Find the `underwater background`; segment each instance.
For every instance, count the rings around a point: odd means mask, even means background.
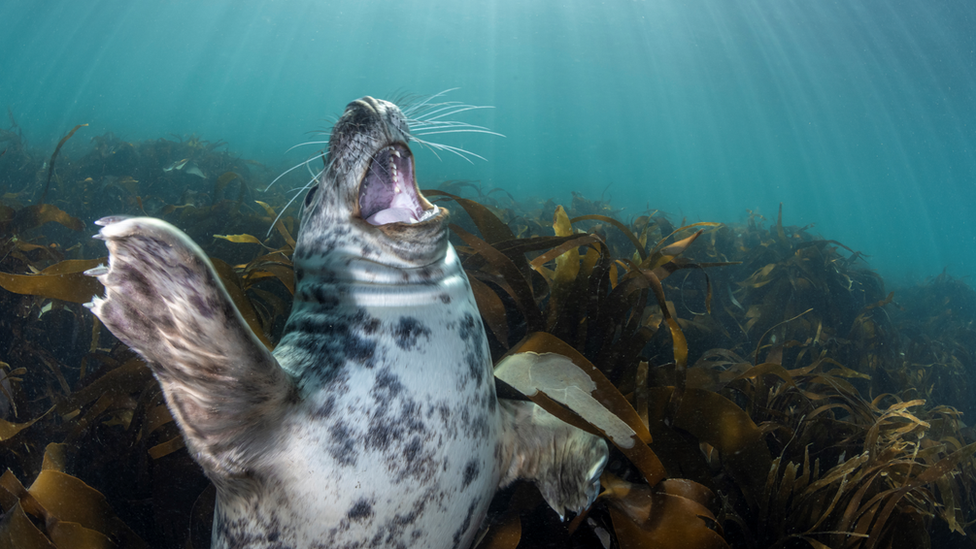
[[[487,188],[501,187],[516,195],[568,200],[569,190],[604,199],[634,215],[648,207],[692,220],[735,221],[754,211],[770,218],[783,201],[785,218],[869,255],[869,263],[889,281],[916,280],[942,272],[971,277],[976,269],[976,6],[966,0],[813,2],[766,0],[726,2],[711,0],[589,2],[544,0],[322,2],[318,1],[61,1],[5,0],[0,19],[0,103],[9,108],[31,143],[52,146],[75,124],[90,124],[75,145],[108,131],[128,141],[194,133],[209,141],[225,140],[233,153],[277,167],[294,164],[312,150],[285,151],[317,130],[327,130],[348,101],[363,95],[430,94],[457,87],[449,99],[496,108],[466,117],[507,137],[462,135],[446,140],[486,157],[470,165],[457,158],[420,153],[419,176],[425,183],[451,179],[478,180]]]
[[[215,491],[190,457],[147,366],[97,322],[83,304],[103,288],[83,272],[104,261],[104,243],[89,238],[105,214],[154,215],[176,224],[202,246],[247,322],[270,349],[281,335],[294,290],[291,256],[299,221],[292,200],[318,169],[329,130],[348,102],[364,95],[434,105],[423,110],[492,131],[435,134],[425,138],[470,152],[468,159],[414,144],[418,181],[427,198],[451,209],[452,237],[472,285],[495,361],[518,351],[555,352],[568,356],[593,383],[606,417],[593,417],[540,391],[533,399],[561,418],[598,433],[601,421],[622,421],[637,434],[630,445],[614,439],[600,497],[590,510],[562,524],[530,486],[519,484],[495,496],[480,549],[528,547],[901,549],[976,547],[976,309],[976,5],[969,1],[481,1],[2,1],[0,11],[0,221],[0,548],[207,547]],[[522,398],[496,369],[500,390],[507,398]]]

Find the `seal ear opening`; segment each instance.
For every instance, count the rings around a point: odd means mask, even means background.
[[[413,224],[425,221],[437,215],[439,209],[427,201],[420,193],[416,185],[413,157],[409,148],[400,142],[383,148],[376,152],[360,184],[359,195],[359,206],[360,216],[369,223],[375,226],[397,223]]]

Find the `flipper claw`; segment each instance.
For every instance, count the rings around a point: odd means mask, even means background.
[[[100,265],[96,267],[85,271],[84,270],[84,275],[92,277],[97,277],[102,276],[108,273],[109,271],[108,267],[104,265]]]
[[[96,225],[103,226],[107,226],[111,224],[119,222],[130,218],[130,216],[118,215],[113,216],[109,216],[103,217],[93,222]]]

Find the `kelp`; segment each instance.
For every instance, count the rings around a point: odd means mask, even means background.
[[[971,546],[976,510],[975,438],[958,410],[974,412],[976,291],[946,275],[891,293],[858,252],[784,224],[783,208],[770,228],[754,213],[744,224],[674,223],[658,211],[624,219],[606,202],[575,195],[568,208],[551,201],[521,200],[465,182],[451,182],[425,195],[452,209],[452,234],[488,333],[503,396],[530,399],[585,430],[608,434],[612,453],[597,503],[567,525],[555,520],[532,487],[523,483],[501,493],[492,507],[482,548],[532,547],[540,540],[564,546],[639,547],[841,548]],[[15,483],[0,499],[5,512],[0,534],[40,547],[60,547],[66,531],[94,546],[123,539],[109,525],[113,515],[154,546],[206,547],[214,492],[188,455],[151,372],[79,305],[101,290],[81,272],[101,262],[103,250],[86,237],[81,220],[116,214],[162,216],[187,231],[206,250],[243,316],[270,348],[279,337],[293,294],[294,209],[277,216],[289,197],[272,193],[256,201],[250,193],[274,176],[198,137],[128,143],[109,133],[93,138],[91,153],[60,165],[50,204],[24,206],[22,198],[40,190],[43,160],[11,132],[4,167],[14,158],[27,169],[4,172],[7,189],[24,189],[0,197],[0,287],[0,371],[0,446],[8,479],[56,478],[42,512]],[[55,515],[57,497],[87,500],[103,519],[73,530],[67,515]],[[104,495],[105,506],[73,481],[46,472],[44,462],[62,463],[56,470]],[[46,459],[49,442],[63,443],[72,451]]]
[[[75,231],[80,231],[84,229],[84,225],[81,220],[68,214],[55,206],[50,204],[38,204],[15,210],[10,209],[0,214],[0,230],[9,234],[18,234],[43,225],[50,222],[55,222]]]
[[[44,187],[39,200],[39,204],[44,204],[53,174],[55,165],[55,161],[62,147],[81,127],[87,127],[89,124],[80,124],[77,125],[59,141],[54,151],[51,156],[48,166],[48,172]]]
[[[0,272],[0,286],[8,291],[20,294],[33,295],[75,303],[85,303],[90,301],[95,295],[101,291],[101,286],[94,278],[84,275],[85,271],[105,263],[107,258],[102,258],[91,260],[65,260],[42,270],[38,274],[28,275],[19,275]]]
[[[0,547],[22,549],[56,548],[61,549],[87,548],[100,549],[149,547],[117,517],[103,495],[77,478],[65,473],[64,444],[48,444],[41,469],[29,488],[25,488],[9,469],[0,478],[0,506],[5,514],[4,519]]]
[[[702,485],[681,479],[665,480],[652,489],[646,486],[632,484],[610,475],[605,475],[601,480],[605,488],[604,498],[615,529],[621,549],[637,549],[649,547],[671,548],[692,547],[703,549],[726,549],[730,546],[723,537],[716,518],[709,508],[714,502],[714,494]]]

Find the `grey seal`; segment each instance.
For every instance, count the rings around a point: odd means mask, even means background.
[[[447,234],[448,211],[427,201],[417,187],[407,119],[395,104],[366,96],[349,104],[331,132],[326,168],[305,196],[294,258],[296,282],[293,309],[273,354],[254,335],[234,305],[203,251],[185,234],[161,219],[112,217],[96,221],[109,251],[108,265],[90,271],[105,285],[105,297],[94,297],[88,308],[122,341],[140,354],[151,366],[191,454],[218,488],[211,545],[215,548],[407,547],[466,548],[473,542],[494,491],[518,478],[532,480],[559,515],[585,508],[595,499],[608,450],[604,440],[561,422],[531,402],[497,400],[485,331],[468,281]]]

